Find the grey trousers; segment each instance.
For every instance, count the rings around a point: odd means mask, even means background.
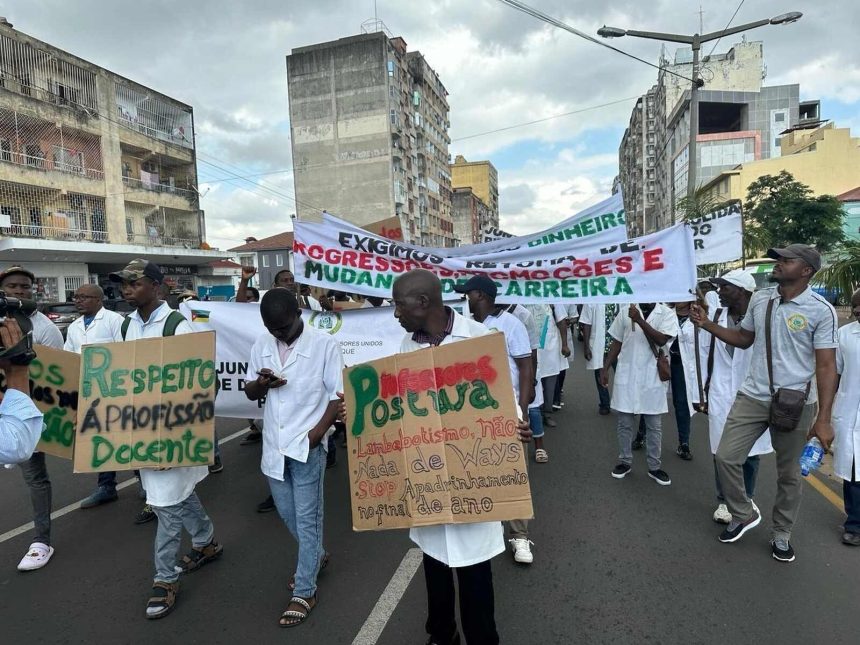
[[[644,414],[640,416],[644,421],[646,429],[646,448],[648,471],[660,470],[661,464],[662,438],[662,415]],[[634,427],[635,413],[617,412],[617,434],[619,446],[619,461],[630,466],[633,461],[632,443],[635,433]]]
[[[41,452],[34,452],[29,460],[20,464],[24,480],[30,490],[30,494],[35,528],[33,542],[40,542],[50,546],[51,542],[51,524],[52,488],[46,467],[45,454]]]
[[[214,536],[214,527],[196,493],[192,492],[188,498],[179,504],[167,507],[151,506],[158,519],[158,526],[154,546],[155,580],[170,583],[176,582],[180,575],[175,569],[179,552],[183,526],[190,535],[193,547],[201,548],[209,544]]]
[[[746,522],[754,517],[753,507],[745,491],[743,467],[755,442],[768,428],[770,401],[758,401],[739,392],[728,416],[716,455],[716,465],[728,509],[735,521]],[[802,487],[802,479],[798,461],[806,442],[806,436],[817,415],[818,409],[817,402],[805,406],[797,428],[791,432],[771,432],[771,439],[776,454],[777,468],[777,492],[772,514],[773,538],[789,538],[800,506]]]

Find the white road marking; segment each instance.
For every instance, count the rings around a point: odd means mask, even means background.
[[[404,594],[422,561],[423,556],[421,550],[417,548],[411,548],[406,554],[357,635],[351,645],[375,645]]]
[[[4,533],[0,534],[0,543],[5,542],[34,528],[34,523],[32,521]],[[52,512],[51,519],[54,520],[70,513],[76,510],[80,510],[80,504],[85,500],[81,499],[56,511]],[[245,434],[250,428],[246,427],[220,440],[219,444],[223,445]],[[129,487],[138,482],[137,476],[120,483],[116,487],[118,491]]]

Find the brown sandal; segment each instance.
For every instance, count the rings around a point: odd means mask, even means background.
[[[178,566],[182,573],[189,573],[195,571],[209,562],[213,561],[222,555],[223,551],[223,546],[217,543],[214,540],[207,545],[201,548],[193,548],[188,554],[183,557]]]
[[[146,618],[152,620],[161,618],[167,615],[174,609],[179,588],[179,582],[169,583],[161,581],[157,581],[153,584],[152,595],[149,599],[146,606]]]
[[[320,561],[320,566],[319,570],[320,574],[328,565],[330,560],[330,553],[325,552],[322,557]],[[295,591],[295,573],[290,578],[288,585],[288,587],[291,591]]]
[[[304,622],[308,617],[311,612],[317,605],[316,593],[313,597],[306,599],[297,596],[291,597],[287,610],[283,612],[279,620],[279,627],[286,628],[297,626]],[[305,611],[290,610],[288,607],[295,604],[303,607]],[[286,620],[292,619],[292,622],[283,622]],[[307,601],[313,601],[313,606]]]

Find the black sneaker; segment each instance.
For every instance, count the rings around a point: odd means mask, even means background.
[[[645,441],[645,437],[637,435],[635,439],[633,440],[632,445],[632,450],[640,450],[644,447]]]
[[[214,474],[219,473],[223,471],[223,465],[221,461],[220,457],[216,457],[214,464],[208,465],[208,470],[210,474]]]
[[[692,460],[692,454],[688,444],[684,443],[679,445],[675,453],[682,459],[687,461]]]
[[[262,442],[262,432],[256,429],[252,429],[240,442],[240,445],[251,445],[258,444]]]
[[[663,486],[667,486],[671,484],[671,480],[666,472],[661,469],[651,470],[647,474],[660,485]]]
[[[791,562],[795,560],[795,553],[788,539],[784,538],[776,538],[771,541],[773,558],[781,562]]]
[[[623,479],[632,469],[631,465],[623,463],[619,463],[613,470],[611,473],[612,477],[618,479]]]
[[[267,499],[257,505],[256,509],[258,513],[266,513],[275,510],[275,504],[272,496],[270,495]]]
[[[761,514],[756,511],[754,517],[746,523],[742,523],[738,522],[733,519],[725,530],[719,535],[719,540],[724,543],[730,543],[736,541],[749,530],[756,527],[761,521]]]
[[[149,504],[146,504],[139,513],[135,516],[134,523],[137,524],[144,524],[156,519],[156,515]]]

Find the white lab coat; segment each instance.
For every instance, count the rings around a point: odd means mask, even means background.
[[[838,329],[837,370],[841,377],[833,408],[832,421],[835,433],[835,446],[834,471],[837,476],[845,480],[852,480],[852,465],[855,463],[858,471],[856,480],[860,480],[860,322],[855,321]]]
[[[716,454],[727,418],[736,396],[746,377],[752,357],[752,348],[746,349],[735,348],[733,355],[730,355],[723,341],[716,339],[714,348],[713,375],[710,382],[708,397],[708,416],[710,445],[712,453]],[[712,336],[706,332],[700,332],[700,343],[703,384],[707,383],[708,373],[708,355]],[[765,454],[773,452],[770,433],[766,431],[756,442],[750,452],[751,456]],[[723,308],[717,322],[721,326],[727,326],[728,310]]]
[[[538,349],[538,379],[556,375],[561,371],[568,368],[568,360],[561,353],[561,336],[556,323],[565,319],[566,313],[563,307],[555,307],[555,318],[552,314],[552,310],[549,305],[529,305],[525,307],[532,313],[539,331],[542,344]]]
[[[678,344],[684,371],[686,391],[689,410],[691,418],[695,413],[694,404],[699,403],[699,397],[698,382],[696,368],[696,362],[695,327],[691,320],[688,318],[680,328],[680,332],[678,338]],[[705,381],[704,373],[707,367],[703,364],[701,367],[703,374],[703,387]]]
[[[667,399],[668,383],[659,380],[656,358],[640,325],[633,326],[628,314],[628,305],[622,305],[619,313],[610,328],[610,335],[622,343],[614,379],[611,401],[611,408],[617,411],[636,414],[663,414],[669,411]],[[670,337],[669,342],[663,348],[664,353],[668,352],[668,347],[678,332],[678,324],[675,312],[664,304],[658,303],[645,320],[657,331]]]

